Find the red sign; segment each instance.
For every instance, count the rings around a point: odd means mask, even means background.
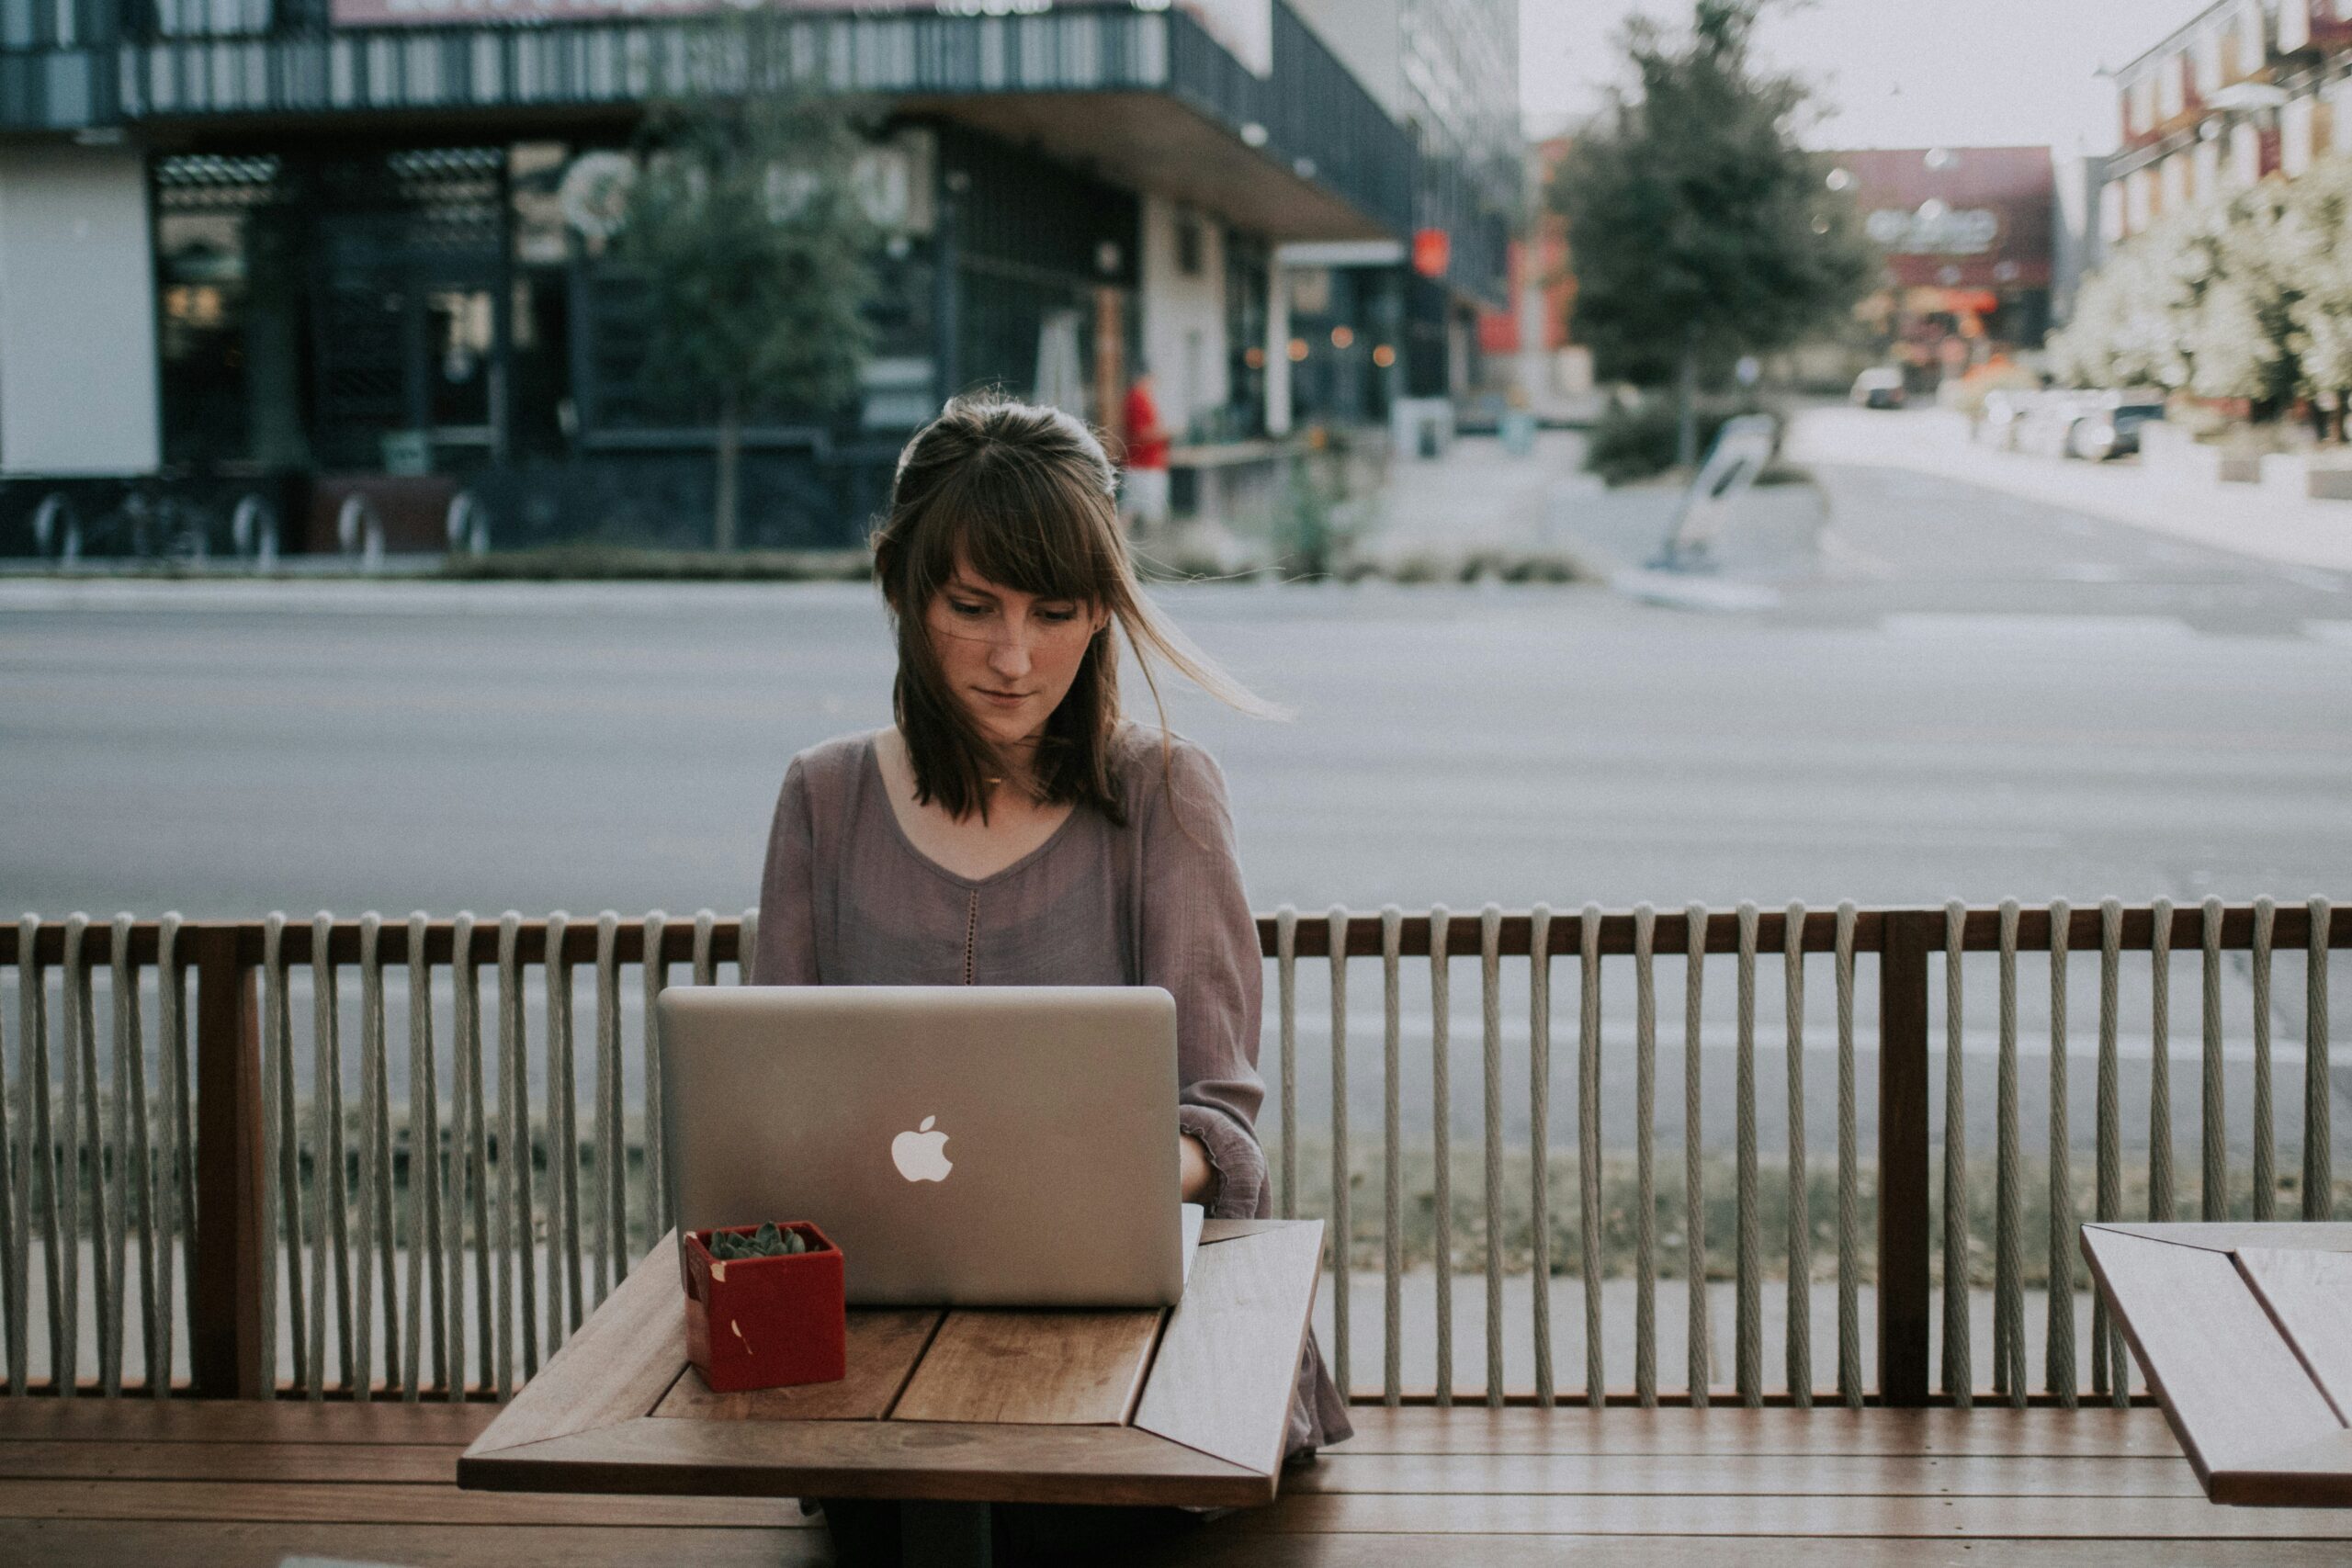
[[[1435,278],[1442,276],[1448,269],[1450,259],[1450,236],[1446,231],[1433,228],[1418,230],[1414,236],[1412,255],[1415,271],[1425,277]]]

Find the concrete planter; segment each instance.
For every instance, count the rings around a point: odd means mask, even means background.
[[[2262,455],[2258,462],[2259,483],[2266,492],[2298,499],[2307,497],[2311,476],[2311,460],[2305,454],[2274,454]]]
[[[2143,467],[2188,482],[2211,485],[2259,482],[2262,477],[2258,457],[2193,440],[2186,431],[2156,421],[2143,425],[2140,433]]]

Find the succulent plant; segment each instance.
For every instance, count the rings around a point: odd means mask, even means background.
[[[763,1224],[754,1234],[746,1235],[737,1231],[715,1230],[707,1236],[707,1246],[713,1258],[721,1260],[734,1260],[800,1254],[808,1250],[808,1243],[796,1231],[782,1230],[773,1222]]]

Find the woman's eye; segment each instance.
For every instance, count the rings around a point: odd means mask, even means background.
[[[1040,619],[1057,625],[1069,623],[1077,617],[1077,611],[1069,608],[1054,608],[1052,609],[1040,609],[1037,613]]]
[[[986,606],[972,603],[954,600],[950,599],[949,604],[952,613],[967,618],[977,618],[986,613]]]

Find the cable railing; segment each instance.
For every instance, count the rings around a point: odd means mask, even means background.
[[[1273,913],[1258,920],[1269,972],[1264,1138],[1278,1212],[1330,1222],[1326,1346],[1335,1375],[1360,1400],[1503,1404],[2123,1403],[2132,1381],[2120,1332],[2093,1303],[2081,1345],[2080,1221],[2331,1218],[2337,1202],[2329,1081],[2328,953],[2352,946],[2352,913],[2321,900],[1918,909],[1683,909]],[[661,1141],[659,992],[737,980],[758,917],[695,916],[497,918],[37,920],[0,930],[1,1094],[0,1311],[10,1394],[503,1400],[526,1381],[673,1221]],[[2176,957],[2198,964],[2197,1190],[2177,1174],[2172,1039]],[[2273,1034],[2300,1002],[2301,1110],[2280,1116]],[[1378,965],[1377,1051],[1349,1008],[1352,972]],[[1433,1376],[1408,1382],[1406,1348],[1424,1300],[1434,1314]],[[2095,1044],[2073,1040],[2075,971],[2096,976]],[[1380,1121],[1358,1133],[1350,1111],[1359,1075],[1377,1076]],[[2024,1110],[2027,1044],[2049,1054],[2041,1112]],[[2041,1367],[2028,1368],[2030,1276],[2044,1292]],[[1815,1287],[1834,1321],[1834,1357],[1815,1366]],[[2077,1066],[2096,1087],[2087,1138],[2068,1090]],[[1456,985],[1476,990],[1476,1038],[1455,1038]],[[1681,1386],[1660,1370],[1680,1292]],[[1781,1344],[1768,1371],[1768,1290],[1777,1279]],[[2144,1148],[2125,1118],[2125,1082],[2147,1105]],[[1507,1377],[1506,1342],[1532,1349],[1532,1377]],[[1970,1136],[1989,1066],[1992,1136]],[[2231,1085],[2251,1076],[2249,1113],[2232,1118]],[[1484,1368],[1455,1366],[1464,1338],[1483,1344]],[[2046,981],[2046,1020],[2021,998]],[[1989,1287],[1989,1344],[1973,1324]]]

